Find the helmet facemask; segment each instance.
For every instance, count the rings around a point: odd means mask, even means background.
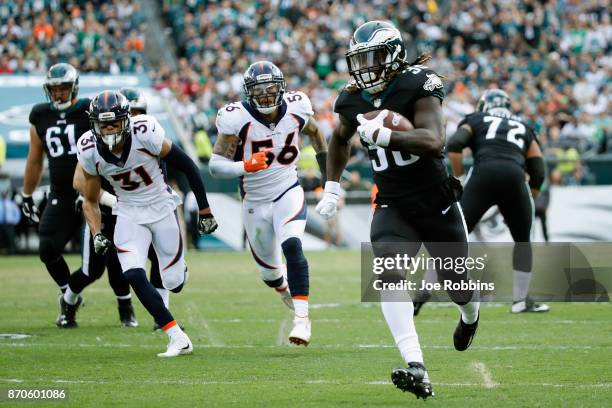
[[[120,144],[129,137],[130,130],[129,129],[129,117],[116,118],[114,112],[104,112],[99,114],[97,120],[92,118],[91,123],[92,131],[96,137],[100,139],[111,150]],[[113,124],[115,129],[110,129],[109,124]]]
[[[74,90],[75,86],[74,82],[57,82],[49,80],[44,84],[44,89],[47,96],[53,106],[56,110],[61,111],[68,109],[72,105],[72,101],[75,94]],[[59,101],[54,98],[53,88],[61,87],[59,86],[70,86],[70,91],[68,95],[67,100],[63,101]]]
[[[285,81],[282,79],[275,79],[269,74],[257,75],[256,81],[246,82],[244,86],[245,92],[252,106],[258,111],[263,114],[269,114],[274,112],[276,108],[280,106],[282,102],[285,89]]]

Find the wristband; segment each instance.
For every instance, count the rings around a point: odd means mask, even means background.
[[[383,127],[379,129],[375,144],[378,146],[383,147],[388,147],[390,141],[392,130],[388,128],[384,127]]]
[[[106,191],[103,191],[99,199],[100,204],[110,208],[113,208],[114,206],[117,202],[117,197],[114,195]]]
[[[340,183],[333,181],[327,181],[325,184],[324,192],[326,193],[330,193],[335,194],[339,196],[340,194]]]

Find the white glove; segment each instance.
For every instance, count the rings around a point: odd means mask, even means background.
[[[356,129],[365,144],[369,146],[374,146],[387,147],[389,143],[391,134],[391,129],[384,127],[384,120],[388,114],[388,110],[386,109],[379,113],[376,117],[370,120],[364,118],[362,114],[357,115],[357,119],[361,125]],[[378,134],[375,141],[374,138],[374,133],[378,130]]]
[[[340,183],[332,181],[327,181],[325,184],[324,194],[323,197],[316,207],[316,211],[326,220],[333,218],[337,212],[337,206],[340,196]]]
[[[108,251],[113,245],[111,241],[105,237],[102,233],[98,233],[93,237],[94,251],[99,255],[105,255]]]

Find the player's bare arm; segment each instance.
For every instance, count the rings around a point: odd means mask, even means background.
[[[447,145],[448,155],[452,170],[454,176],[460,178],[464,176],[463,155],[462,150],[466,148],[473,133],[471,128],[467,123],[458,128],[454,135],[449,140]]]
[[[444,119],[440,99],[434,96],[427,97],[418,99],[415,103],[415,110],[413,124],[415,129],[408,131],[392,131],[388,147],[393,150],[409,153],[421,156],[436,156],[440,154],[444,148],[445,136]]]
[[[531,189],[531,194],[534,199],[539,195],[540,189],[545,177],[545,166],[541,149],[537,141],[532,139],[526,154],[526,169],[529,176],[529,185]]]
[[[239,143],[239,137],[235,135],[229,135],[219,134],[215,144],[213,148],[213,154],[216,154],[231,160],[233,160],[235,154]]]
[[[23,193],[28,196],[32,194],[38,185],[43,172],[44,152],[42,144],[35,127],[31,125],[30,130],[30,144],[25,169]]]
[[[84,195],[85,183],[85,172],[81,165],[77,162],[73,179],[73,188],[80,193]],[[99,204],[112,208],[116,204],[117,200],[116,196],[101,188],[99,198]]]
[[[101,181],[99,176],[91,175],[84,171],[82,173],[84,178],[83,193],[83,213],[93,236],[101,232],[101,213],[99,207],[99,197],[101,189]]]
[[[339,122],[332,135],[328,148],[327,171],[327,180],[338,182],[350,156],[350,140],[356,131],[356,127],[353,125],[341,115],[339,115]]]
[[[316,153],[316,159],[322,176],[320,180],[324,183],[327,177],[326,175],[327,171],[327,145],[323,134],[314,117],[310,117],[303,129],[303,133],[307,135]]]

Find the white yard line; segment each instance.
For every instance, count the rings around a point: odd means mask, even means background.
[[[0,378],[0,383],[29,383],[36,382],[66,384],[108,384],[112,385],[121,384],[139,384],[162,385],[166,384],[187,385],[253,385],[252,381],[243,380],[245,381],[189,380],[133,380],[125,379],[117,381],[93,380],[57,379],[43,378],[27,379],[5,378]],[[570,384],[540,383],[529,382],[527,383],[516,383],[508,384],[514,387],[542,387],[563,388],[567,387],[584,388],[612,388],[612,383]],[[387,381],[373,381],[357,383],[318,379],[301,381],[302,384],[315,385],[376,385],[391,386],[391,382]],[[434,382],[434,386],[493,388],[482,383],[456,383]],[[286,381],[265,381],[269,384],[286,384]],[[496,382],[494,387],[500,386]]]
[[[499,386],[499,384],[493,380],[492,375],[484,363],[480,362],[472,362],[470,365],[471,368],[476,371],[482,376],[483,382],[483,386],[486,388],[494,388]]]

